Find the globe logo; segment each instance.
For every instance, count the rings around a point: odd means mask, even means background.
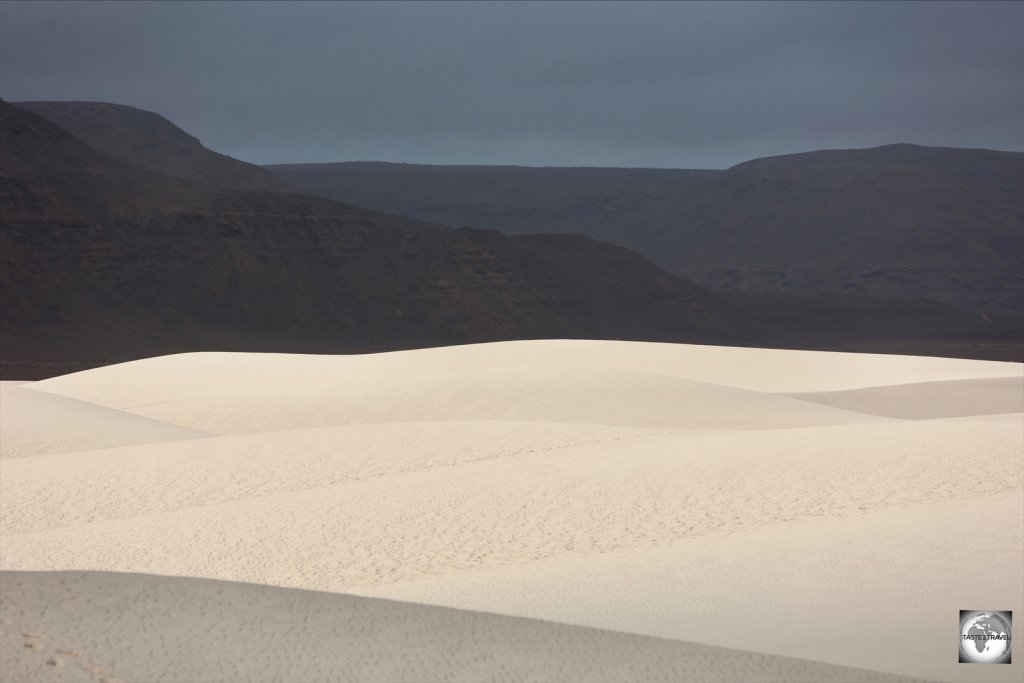
[[[960,663],[1011,663],[1011,611],[973,611],[965,610],[960,612]]]

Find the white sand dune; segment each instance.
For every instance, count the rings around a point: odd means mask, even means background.
[[[960,416],[941,418],[932,418],[936,421],[955,422],[996,422],[1020,424],[1022,421],[1022,413],[1016,413],[987,414],[967,416]]]
[[[955,634],[958,611],[966,605],[1003,605],[1015,615],[1024,607],[1024,579],[1021,572],[1022,498],[1020,492],[984,496],[983,513],[976,497],[888,508],[842,517],[812,517],[773,525],[594,555],[580,553],[530,565],[510,565],[473,572],[429,577],[356,590],[358,594],[560,621],[671,639],[721,645],[741,643],[749,649],[951,681],[1015,681],[1021,676],[1018,666],[979,668],[957,664]],[[977,533],[979,515],[1005,521],[999,534]]]
[[[688,653],[694,642],[946,681],[1019,681],[1022,655],[1007,667],[957,665],[955,630],[958,609],[1024,609],[1024,413],[1017,411],[1021,365],[957,360],[616,342],[540,341],[494,344],[350,357],[255,354],[184,354],[101,368],[24,386],[23,391],[91,402],[122,414],[212,433],[201,438],[43,454],[4,462],[0,474],[0,569],[27,571],[89,570],[194,577],[399,599],[666,638]],[[675,659],[668,669],[594,669],[625,680],[730,680],[717,663]],[[737,680],[826,680],[778,674],[775,665],[761,659]],[[91,422],[63,419],[53,432],[76,445]],[[316,650],[308,665],[342,673],[348,665]],[[162,680],[176,680],[175,652],[158,656]],[[46,425],[46,404],[12,411]],[[432,679],[466,676],[441,667]],[[413,668],[393,674],[417,679]]]
[[[130,412],[174,424],[222,434],[286,430],[350,424],[450,420],[498,420],[576,422],[655,428],[707,429],[751,429],[865,422],[865,415],[750,390],[670,376],[630,371],[549,366],[523,366],[405,376],[388,372],[353,378],[346,372],[323,373],[312,387],[304,382],[263,383],[225,394],[225,385],[210,380],[208,393],[191,383],[188,396],[179,396],[161,380],[166,369],[149,368],[146,396],[133,396],[130,401],[101,396],[95,398]],[[52,380],[33,386],[50,391],[66,389]],[[182,355],[178,360],[187,365],[190,358]]]
[[[790,393],[790,397],[851,411],[905,419],[927,419],[1022,413],[1024,409],[1024,374],[1020,377],[1006,377],[917,383],[828,392]]]
[[[540,621],[383,600],[190,578],[176,578],[136,574],[3,572],[0,647],[6,680],[28,683],[67,681],[122,683],[159,680],[227,682],[320,680],[389,683],[425,681],[477,682],[487,680],[552,682],[607,681],[666,681],[814,683],[894,682],[911,679],[801,660]]]
[[[1017,363],[926,357],[592,340],[538,340],[467,345],[354,356],[325,356],[288,354],[194,353],[171,355],[99,368],[34,383],[35,388],[123,408],[148,402],[156,394],[164,400],[237,396],[246,391],[293,387],[309,393],[334,389],[340,384],[355,384],[399,378],[535,366],[613,370],[665,375],[765,392],[814,392],[930,381],[1022,376],[1022,365]],[[148,385],[146,379],[160,378],[159,385]]]
[[[766,526],[812,517],[837,517],[941,499],[973,498],[1023,490],[1021,429],[1009,424],[900,424],[785,430],[782,435],[749,432],[643,438],[541,451],[353,481],[324,485],[319,476],[305,477],[311,461],[299,460],[296,467],[262,468],[226,492],[206,485],[206,475],[246,454],[210,451],[209,466],[174,468],[150,489],[174,488],[189,492],[186,506],[163,495],[139,496],[124,467],[104,467],[106,478],[77,477],[56,479],[65,486],[18,486],[33,475],[22,472],[4,492],[4,517],[12,520],[4,535],[3,568],[50,570],[74,568],[199,576],[337,591],[431,575],[470,571],[511,563],[549,560],[580,552],[596,554]],[[1005,454],[998,481],[975,463],[992,451]],[[64,526],[63,510],[91,497],[86,513]],[[54,482],[53,467],[34,468],[37,478]],[[337,466],[329,461],[319,469],[325,479]],[[474,434],[482,440],[490,438],[484,424]],[[142,462],[144,477],[154,468]],[[272,494],[273,486],[293,490]],[[363,433],[372,445],[373,430]]]
[[[400,475],[499,458],[508,458],[578,446],[596,446],[664,434],[663,431],[582,424],[520,422],[452,422],[360,425],[216,437],[37,457],[31,462],[5,462],[0,483],[0,500],[4,501],[0,533],[6,535],[193,508],[197,509],[279,494],[334,487],[388,475]]]
[[[19,458],[44,454],[189,439],[207,436],[204,432],[166,423],[99,405],[32,389],[33,383],[8,382],[3,380],[0,385],[0,458]]]

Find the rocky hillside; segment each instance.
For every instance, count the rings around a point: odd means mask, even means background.
[[[133,166],[157,172],[171,177],[199,182],[225,188],[274,191],[296,191],[285,183],[261,168],[215,152],[203,146],[200,141],[158,114],[123,105],[99,102],[36,101],[14,103],[20,107],[41,115],[107,156]]]
[[[577,236],[513,238],[488,230],[446,230],[320,198],[285,193],[230,190],[172,178],[111,159],[43,117],[0,102],[0,326],[3,360],[13,368],[72,362],[100,362],[193,349],[304,351],[364,351],[518,338],[587,337],[745,344],[766,338],[767,329],[743,309],[662,270],[630,251]]]
[[[806,296],[863,295],[911,300],[925,298],[992,316],[1024,313],[1024,154],[994,151],[890,145],[871,149],[822,151],[753,160],[723,171],[496,167],[440,167],[365,163],[267,166],[284,181],[313,193],[455,225],[496,228],[510,233],[579,231],[638,251],[667,269],[718,289]]]
[[[930,299],[988,314],[1024,314],[1024,154],[992,151],[895,145],[871,149],[828,151],[755,160],[728,170],[702,192],[702,199],[678,206],[678,229],[657,234],[664,256],[661,260],[716,287],[811,294],[867,294]]]
[[[272,165],[264,167],[283,180],[310,193],[371,207],[386,207],[389,212],[413,216],[454,227],[463,226],[492,228],[511,234],[578,232],[624,245],[629,241],[630,226],[659,225],[683,197],[692,194],[720,172],[664,169],[527,167],[519,166],[439,166],[374,162],[344,162],[315,164]]]

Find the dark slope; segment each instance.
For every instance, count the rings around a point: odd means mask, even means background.
[[[279,165],[265,167],[280,178],[310,193],[454,226],[470,226],[496,229],[511,234],[582,232],[592,237],[626,245],[632,229],[646,230],[649,225],[660,224],[681,200],[720,172],[661,169],[527,167],[515,166],[439,166],[369,162]]]
[[[160,115],[124,105],[96,102],[37,101],[13,103],[18,106],[40,115],[68,131],[90,146],[110,157],[136,167],[158,172],[168,176],[226,188],[273,191],[296,191],[262,168],[209,150],[197,140]]]
[[[986,313],[1021,313],[1024,302],[1024,154],[978,150],[892,145],[873,149],[825,151],[756,160],[727,170],[705,191],[702,200],[678,207],[679,231],[659,235],[665,262],[714,286],[763,291],[790,291],[810,294],[855,293],[929,298]]]
[[[1020,314],[1024,305],[1024,153],[891,145],[872,149],[823,151],[754,160],[723,171],[678,171],[647,169],[558,169],[511,167],[432,167],[368,163],[273,166],[267,168],[289,183],[314,193],[453,224],[496,228],[513,233],[576,230],[638,251],[668,269],[717,288],[766,293],[797,293],[808,296],[858,294],[909,300],[924,298],[990,315]]]
[[[442,230],[315,197],[279,193],[227,190],[170,178],[109,159],[44,118],[0,102],[0,327],[7,376],[37,376],[81,365],[187,350],[365,351],[518,338],[589,337],[745,344],[766,340],[770,333],[741,309],[663,271],[630,251],[571,236],[511,239],[495,231]]]

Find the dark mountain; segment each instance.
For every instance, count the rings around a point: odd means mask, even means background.
[[[518,338],[585,337],[750,344],[765,340],[772,333],[743,309],[664,271],[630,251],[576,235],[511,238],[493,230],[449,230],[324,199],[287,193],[231,190],[173,178],[113,160],[41,116],[0,101],[0,333],[6,376],[27,378],[147,355],[201,349],[312,352],[368,351]]]
[[[124,105],[96,102],[37,101],[14,103],[19,107],[41,115],[105,155],[133,166],[157,172],[170,177],[194,181],[225,188],[293,192],[297,191],[262,168],[212,151],[203,146],[198,139],[188,134],[160,115]]]
[[[720,171],[626,168],[584,168],[500,166],[438,166],[373,162],[347,162],[319,164],[277,165],[264,167],[274,174],[306,192],[367,206],[388,207],[388,211],[452,226],[487,227],[511,234],[558,232],[582,232],[592,237],[625,245],[633,228],[661,224],[684,197],[689,195]]]
[[[439,167],[368,163],[267,166],[281,179],[313,193],[449,224],[496,228],[511,233],[576,230],[635,250],[669,270],[715,288],[742,292],[799,294],[806,297],[860,294],[911,301],[922,297],[990,316],[1024,314],[1024,153],[893,145],[870,149],[821,151],[754,160],[723,171],[493,167]]]
[[[978,150],[893,145],[865,150],[826,151],[756,160],[731,168],[702,192],[702,199],[680,207],[679,224],[686,227],[671,237],[664,231],[661,236],[666,261],[715,287],[814,294],[853,293],[927,298],[989,314],[1024,313],[1024,154]]]

